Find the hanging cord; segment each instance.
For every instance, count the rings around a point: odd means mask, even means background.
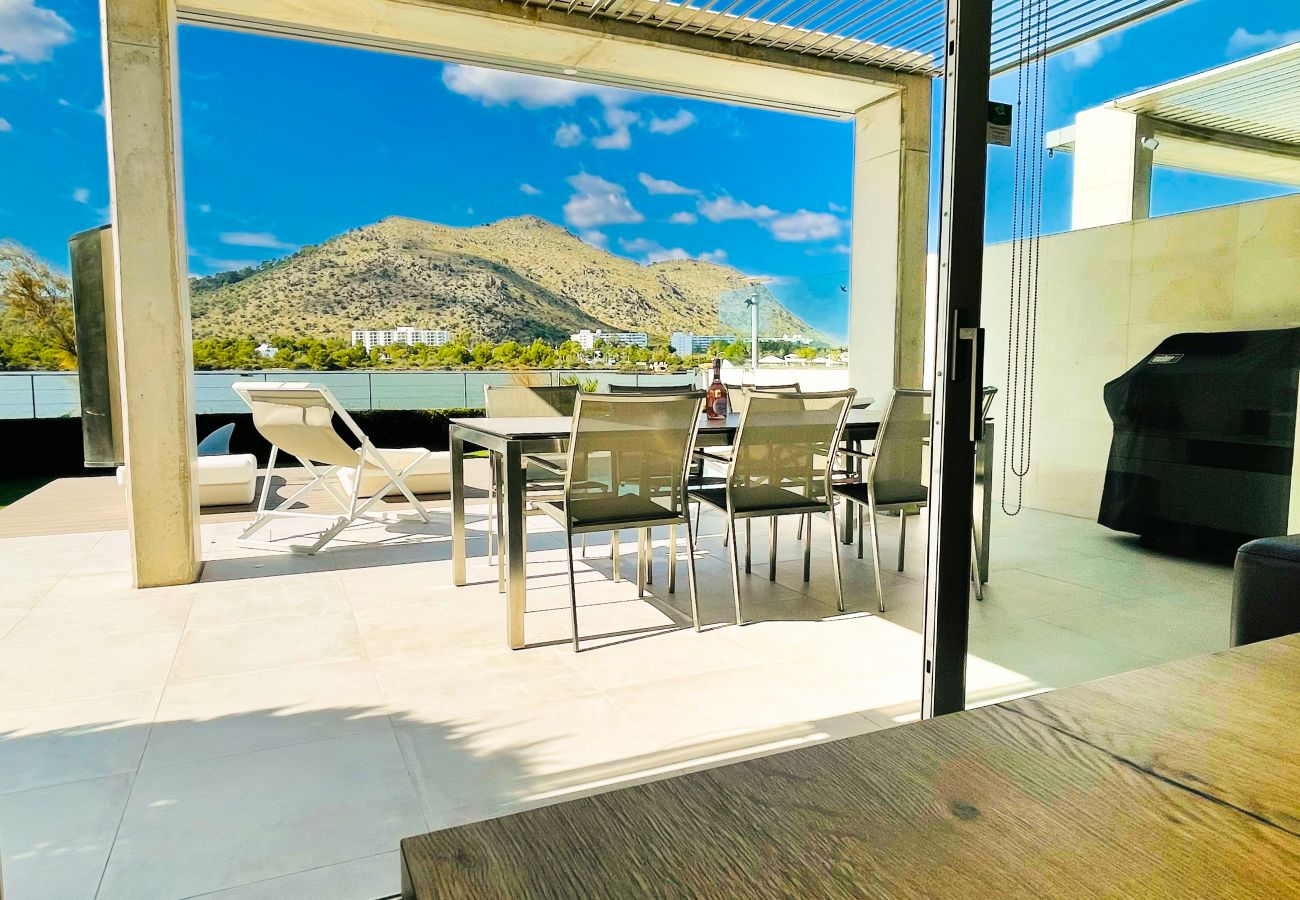
[[[1002,508],[1007,515],[1017,515],[1023,507],[1024,478],[1028,475],[1031,460],[1043,188],[1045,165],[1046,50],[1048,45],[1050,0],[1020,0],[1016,119],[1014,127],[1015,159],[1012,220],[1011,277],[1007,355],[1006,403],[1007,441],[1002,460]],[[1008,502],[1008,482],[1014,476],[1017,485],[1014,506]]]

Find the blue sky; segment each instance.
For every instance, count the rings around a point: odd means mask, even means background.
[[[617,253],[642,261],[682,254],[724,261],[748,273],[773,276],[773,289],[797,312],[833,335],[845,332],[851,127],[846,123],[454,66],[411,58],[188,27],[181,29],[184,177],[191,271],[204,273],[247,265],[393,214],[465,226],[523,213],[542,215]],[[63,266],[68,234],[106,221],[107,192],[97,3],[86,0],[0,0],[0,232]],[[1194,0],[1146,23],[1052,59],[1049,71],[1048,129],[1071,123],[1076,112],[1132,91],[1300,39],[1300,7],[1292,0]],[[1276,194],[1279,188],[1156,170],[1152,212],[1163,214]],[[1008,149],[990,148],[988,237],[997,241],[1009,236],[1013,155]],[[1060,155],[1047,161],[1044,224],[1049,232],[1068,228],[1071,160]],[[1015,100],[1015,75],[995,80],[993,99]]]

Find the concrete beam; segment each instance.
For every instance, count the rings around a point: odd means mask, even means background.
[[[865,397],[873,397],[883,406],[895,387],[922,387],[924,382],[926,305],[925,300],[929,200],[931,84],[928,78],[914,78],[901,92],[856,112],[855,124],[850,293],[850,383]]]
[[[497,0],[180,0],[181,22],[375,49],[590,82],[842,118],[894,92],[915,76],[880,68],[791,52],[602,16],[571,15],[561,10]]]
[[[1154,135],[1151,122],[1140,115],[1113,108],[1097,108],[1080,112],[1076,118],[1074,137],[1074,167],[1072,209],[1072,230],[1149,218],[1153,151],[1145,142]]]
[[[109,179],[112,209],[114,288],[117,310],[127,510],[134,583],[140,588],[196,581],[201,565],[197,493],[193,475],[196,446],[193,406],[191,330],[180,168],[175,9],[171,0],[101,0]]]

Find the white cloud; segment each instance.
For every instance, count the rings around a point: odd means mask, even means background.
[[[670,180],[656,178],[642,171],[638,176],[638,180],[651,195],[698,195],[700,191],[683,186]]]
[[[728,253],[723,249],[720,248],[712,251],[706,251],[700,254],[700,260],[717,264],[725,263]]]
[[[65,98],[58,98],[56,102],[59,106],[64,107],[71,107],[70,101]]]
[[[199,211],[204,214],[210,213],[212,208],[211,208],[210,204],[205,203],[201,203],[197,207]]]
[[[627,252],[639,255],[644,263],[650,263],[678,259],[688,259],[692,257],[684,248],[666,248],[656,241],[644,237],[632,239],[620,239],[619,244]]]
[[[520,183],[519,190],[526,195],[531,196],[536,196],[541,195],[543,191],[529,183]]]
[[[843,221],[832,213],[815,212],[801,209],[793,213],[782,214],[770,219],[767,226],[778,241],[787,242],[807,242],[839,237],[843,227]]]
[[[238,270],[258,265],[262,261],[251,259],[236,259],[205,257],[200,260],[203,266],[213,272]]]
[[[848,212],[848,208],[844,205],[833,202],[828,202],[828,208],[833,212],[842,214]]]
[[[778,211],[765,205],[754,206],[746,202],[738,201],[731,197],[724,195],[711,200],[699,202],[699,213],[712,222],[717,223],[734,220],[746,220],[761,221],[778,215]]]
[[[0,133],[13,132],[13,125],[6,119],[0,116]]]
[[[0,0],[0,50],[6,51],[3,58],[8,64],[16,60],[35,63],[50,61],[54,48],[68,44],[73,40],[75,33],[73,27],[54,11],[37,7],[34,0]]]
[[[593,246],[603,250],[608,250],[609,238],[605,233],[594,229],[580,232],[579,236],[581,240]]]
[[[580,173],[567,179],[574,190],[564,207],[565,222],[577,228],[583,229],[612,224],[632,224],[644,221],[644,216],[634,208],[628,198],[624,187],[594,175]]]
[[[252,247],[271,249],[294,249],[296,245],[279,240],[272,232],[223,232],[218,235],[220,242],[233,246]]]
[[[1255,34],[1239,26],[1229,38],[1227,49],[1228,55],[1251,51],[1262,51],[1300,41],[1300,28],[1281,32],[1271,29]]]
[[[584,140],[584,135],[581,127],[573,123],[562,123],[557,129],[554,136],[554,145],[564,148],[570,148],[580,145]]]
[[[74,201],[81,204],[88,204],[90,197],[90,192],[88,188],[82,187],[75,187],[71,196]]]
[[[1102,39],[1096,39],[1077,46],[1069,50],[1064,57],[1064,63],[1068,68],[1080,70],[1089,68],[1101,59],[1107,49]]]
[[[474,99],[486,106],[507,106],[515,104],[531,109],[573,106],[580,98],[593,97],[608,105],[618,105],[631,97],[627,91],[585,83],[506,71],[452,64],[445,67],[442,76],[444,85],[453,92]]]
[[[669,135],[682,131],[695,123],[696,118],[689,110],[682,109],[669,118],[663,119],[652,117],[647,126],[650,133]]]
[[[640,115],[615,106],[605,108],[604,118],[607,126],[611,129],[610,133],[591,139],[592,146],[598,149],[613,149],[622,150],[627,149],[632,145],[630,127],[639,121]]]
[[[673,213],[667,221],[672,224],[676,224],[691,225],[697,223],[698,219],[697,214],[687,211],[681,211]]]

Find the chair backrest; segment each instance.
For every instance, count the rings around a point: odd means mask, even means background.
[[[486,412],[489,417],[545,417],[558,416],[567,417],[572,416],[579,391],[578,385],[545,386],[505,385],[484,384],[484,391]]]
[[[671,385],[657,385],[623,384],[611,383],[608,387],[608,394],[630,394],[659,395],[676,394],[698,390],[696,385],[690,383]]]
[[[910,484],[922,483],[923,440],[930,436],[931,424],[932,394],[928,389],[895,389],[881,421],[874,446],[869,478],[874,482],[900,482]]]
[[[666,395],[622,394],[583,394],[578,397],[569,446],[565,491],[569,504],[592,504],[627,495],[658,499],[672,514],[684,514],[686,478],[706,394],[700,390]]]
[[[293,383],[258,383],[242,382],[234,385],[233,389],[251,409],[254,428],[269,442],[281,451],[302,459],[328,465],[355,467],[360,461],[359,451],[349,446],[335,430],[334,419],[336,415],[364,447],[368,442],[364,434],[328,389],[321,385],[303,382]]]
[[[786,488],[817,502],[827,502],[830,494],[830,469],[856,390],[849,389],[841,391],[808,393],[772,391],[751,391],[741,418],[728,471],[728,489],[735,499],[742,491],[755,489]]]
[[[731,404],[733,410],[738,414],[744,413],[750,394],[754,392],[799,393],[802,388],[798,382],[784,384],[764,385],[742,385],[732,389]]]
[[[985,419],[988,417],[993,401],[999,389],[995,386],[985,386],[982,390],[983,399],[982,408],[982,415]]]

